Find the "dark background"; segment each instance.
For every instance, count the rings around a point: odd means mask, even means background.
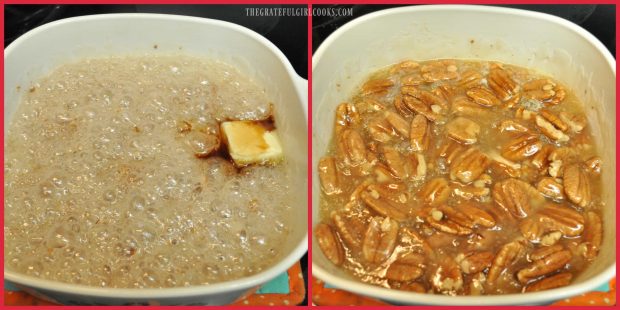
[[[504,7],[509,7],[542,12],[561,17],[569,20],[579,25],[590,32],[600,40],[611,52],[615,56],[616,35],[615,32],[615,5],[497,5]],[[400,6],[398,5],[315,5],[312,7],[344,7],[353,9],[353,16],[331,17],[313,17],[312,34],[313,32],[313,51],[315,51],[318,47],[331,33],[344,24],[357,17],[380,10]]]
[[[43,24],[60,19],[84,15],[115,13],[158,13],[195,16],[222,20],[238,24],[251,29],[264,36],[277,46],[286,56],[300,76],[307,78],[308,51],[307,44],[307,16],[286,16],[280,17],[246,16],[246,8],[280,7],[285,8],[306,8],[306,5],[5,5],[5,47],[18,37],[26,32]]]
[[[247,16],[246,8],[283,7],[283,8],[308,7],[304,5],[169,5],[5,5],[5,47],[18,37],[30,30],[46,23],[65,18],[84,15],[115,13],[157,13],[185,15],[224,20],[244,26],[253,30],[267,38],[283,52],[300,76],[307,78],[308,50],[307,38],[308,28],[307,17],[303,16],[267,17]],[[307,273],[308,259],[306,254],[300,261],[305,282],[307,285]],[[307,287],[306,290],[306,298],[302,304],[307,304]]]

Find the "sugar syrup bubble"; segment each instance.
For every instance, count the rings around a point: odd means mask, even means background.
[[[40,277],[103,287],[169,287],[219,282],[255,272],[264,264],[256,260],[264,259],[272,243],[283,243],[284,238],[267,237],[264,251],[251,242],[256,235],[269,235],[275,221],[284,221],[280,214],[265,210],[270,219],[257,222],[257,216],[248,216],[247,202],[260,196],[260,175],[254,176],[255,183],[239,178],[237,169],[228,161],[217,157],[197,160],[176,142],[177,133],[169,130],[171,123],[180,118],[192,118],[210,133],[218,130],[216,117],[227,117],[243,114],[243,104],[226,102],[235,94],[221,94],[227,87],[219,87],[219,94],[212,91],[222,82],[222,76],[203,62],[198,63],[188,58],[187,64],[173,62],[183,72],[167,85],[158,78],[169,67],[157,65],[158,61],[148,62],[149,75],[141,75],[140,62],[91,60],[88,69],[66,69],[75,73],[62,78],[77,80],[64,82],[68,98],[48,100],[42,96],[28,99],[47,108],[36,112],[37,117],[45,115],[66,115],[69,122],[78,121],[80,128],[74,140],[64,139],[62,131],[46,130],[43,139],[38,133],[42,127],[31,119],[23,119],[23,126],[32,126],[30,139],[23,139],[23,149],[32,149],[29,158],[48,161],[48,157],[37,150],[49,149],[51,154],[58,154],[52,162],[65,174],[56,174],[31,184],[27,189],[32,194],[13,199],[15,204],[35,210],[12,215],[21,228],[24,222],[31,236],[42,236],[40,244],[61,246],[51,254],[31,249],[35,242],[23,243],[21,254],[28,253],[49,265]],[[116,169],[119,163],[142,167],[130,178],[120,179]],[[49,224],[42,235],[36,230],[53,218],[67,231],[49,236],[45,232],[55,229]],[[111,75],[116,70],[132,71],[132,85],[128,85]],[[55,201],[59,209],[56,213],[44,214],[43,201]],[[286,193],[273,191],[266,200],[277,205]],[[21,237],[17,234],[5,234],[8,247],[18,244]],[[221,269],[211,268],[206,275],[200,270],[208,262],[216,265],[222,263]],[[145,277],[143,268],[121,270],[123,265],[151,268],[152,272]],[[230,82],[244,80],[233,70],[228,70]],[[170,90],[176,90],[182,109],[174,105]],[[21,157],[7,156],[16,167],[23,166]],[[196,81],[208,81],[208,90],[196,89]],[[45,139],[62,139],[62,143],[47,147]],[[238,91],[246,91],[251,87],[240,81]],[[169,263],[159,265],[156,255],[162,255]],[[50,192],[47,199],[39,194],[47,181],[45,192]],[[152,98],[160,99],[161,104],[149,107]],[[59,96],[58,89],[50,88],[49,96]],[[5,182],[14,194],[18,185]],[[268,177],[284,179],[284,173],[276,173]],[[93,77],[101,79],[104,89],[99,88]],[[213,255],[214,250],[223,255],[223,262]],[[93,69],[105,63],[106,69],[101,72]],[[117,246],[120,254],[135,253],[129,257],[115,254]],[[109,114],[109,108],[121,111],[113,116]],[[243,240],[253,248],[242,249]],[[227,115],[221,115],[222,106],[227,108]],[[156,84],[164,85],[158,94]],[[257,251],[256,255],[247,255],[248,251]],[[26,204],[23,197],[32,197]],[[11,174],[17,170],[9,166]],[[108,263],[109,269],[101,268]]]

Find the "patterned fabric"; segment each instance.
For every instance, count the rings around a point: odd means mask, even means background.
[[[255,292],[250,293],[236,301],[233,305],[246,305],[250,306],[265,305],[299,305],[304,299],[306,290],[300,264],[299,261],[287,271],[264,285]],[[15,290],[16,287],[5,285],[4,294],[5,305],[10,306],[35,305],[47,306],[56,304],[45,301],[32,296],[22,291]]]
[[[312,302],[317,305],[325,306],[359,305],[370,306],[383,305],[388,306],[388,303],[375,299],[358,295],[345,291],[326,286],[324,282],[313,278],[312,281]],[[608,306],[616,304],[616,294],[615,277],[608,284],[598,289],[598,290],[555,302],[551,306]]]

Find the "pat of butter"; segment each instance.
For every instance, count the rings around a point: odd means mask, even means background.
[[[260,164],[275,163],[281,160],[283,156],[282,149],[275,130],[268,130],[265,125],[257,121],[230,121],[221,123],[220,127],[224,141],[227,145],[229,154],[237,166],[243,166],[251,164]]]

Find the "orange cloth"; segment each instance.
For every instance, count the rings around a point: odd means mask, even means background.
[[[322,306],[335,306],[348,305],[371,306],[381,305],[386,306],[390,304],[372,298],[360,296],[349,292],[337,289],[325,288],[323,281],[312,278],[312,300],[314,304]],[[615,278],[609,282],[610,292],[591,292],[587,293],[567,299],[560,300],[552,304],[552,306],[608,306],[616,304],[616,293]]]

